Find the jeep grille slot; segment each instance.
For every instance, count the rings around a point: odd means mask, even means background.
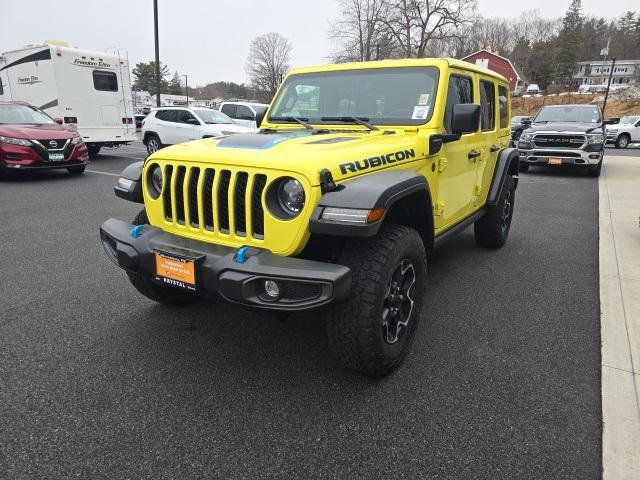
[[[228,168],[222,169],[200,166],[168,165],[164,168],[164,186],[161,199],[165,219],[168,223],[181,226],[181,230],[213,238],[217,235],[234,238],[244,243],[250,239],[254,239],[260,241],[264,239],[264,214],[262,198],[267,182],[267,175]]]
[[[251,210],[252,208],[252,230],[254,238],[264,238],[264,215],[262,203],[262,194],[265,187],[267,178],[262,173],[255,176],[253,188]]]
[[[202,194],[203,198],[203,202],[204,228],[212,231],[214,227],[213,207],[213,186],[215,175],[215,171],[211,169],[206,169],[203,184],[203,190]]]
[[[236,177],[236,182],[234,192],[234,200],[235,206],[234,210],[235,230],[237,235],[242,236],[246,236],[246,218],[245,197],[248,179],[248,174],[245,172],[239,172]]]
[[[174,167],[170,165],[165,168],[164,174],[163,197],[163,203],[165,218],[171,222],[173,218],[173,213],[171,197],[171,183],[173,168]]]
[[[198,208],[198,194],[197,187],[200,173],[200,169],[198,167],[190,169],[188,192],[189,216],[190,224],[194,227],[199,227],[200,223]]]
[[[178,223],[185,225],[184,190],[184,182],[186,171],[186,167],[180,165],[177,169],[174,191],[176,206],[176,216]]]
[[[221,175],[217,198],[218,204],[219,228],[222,233],[229,233],[229,215],[228,194],[231,176],[231,172],[228,170],[222,170],[220,174]]]

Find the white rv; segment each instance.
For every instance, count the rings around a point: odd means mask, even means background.
[[[102,147],[113,147],[137,140],[135,127],[129,67],[126,57],[116,54],[88,51],[68,47],[67,43],[50,41],[40,45],[34,45],[0,54],[0,101],[26,101],[66,124],[75,124],[87,146],[91,157],[95,157]]]

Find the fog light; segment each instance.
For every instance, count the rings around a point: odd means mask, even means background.
[[[266,280],[264,284],[264,288],[267,295],[272,298],[277,298],[280,294],[280,289],[276,281],[270,280]]]

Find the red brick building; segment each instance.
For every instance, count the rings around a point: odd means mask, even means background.
[[[522,93],[527,83],[521,71],[508,59],[488,50],[484,49],[462,58],[462,60],[473,64],[487,68],[500,74],[509,80],[511,91],[514,92]]]

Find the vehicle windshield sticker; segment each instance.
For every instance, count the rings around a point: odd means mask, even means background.
[[[420,95],[418,101],[418,105],[428,105],[429,103],[430,98],[430,94],[428,93],[424,93]]]
[[[429,106],[423,106],[419,105],[414,107],[413,113],[412,115],[412,119],[426,119],[428,116],[430,108]]]

